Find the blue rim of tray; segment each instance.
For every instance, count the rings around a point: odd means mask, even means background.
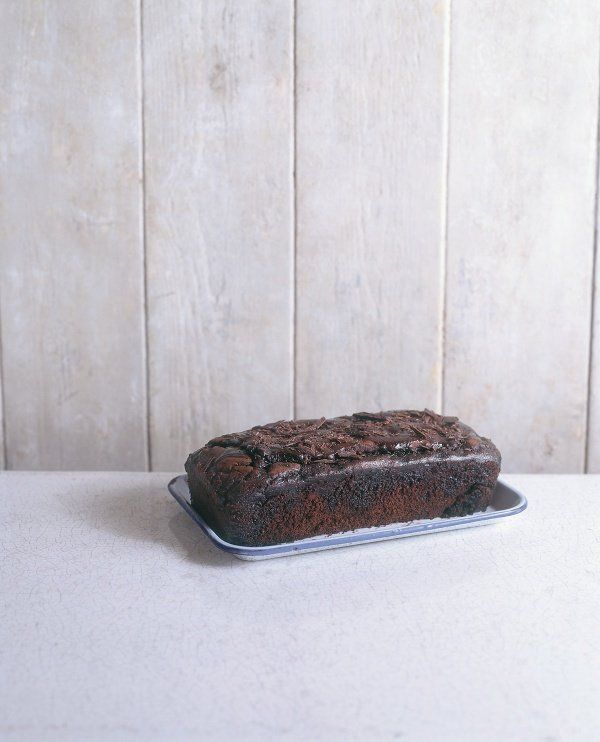
[[[231,543],[221,538],[192,506],[189,499],[189,491],[186,475],[178,475],[169,482],[168,490],[177,502],[219,549],[243,559],[261,559],[359,544],[488,524],[500,519],[520,513],[527,507],[527,500],[521,492],[499,479],[493,496],[491,505],[486,511],[458,517],[415,521],[362,529],[324,536],[317,536],[292,542],[266,546],[245,546]]]

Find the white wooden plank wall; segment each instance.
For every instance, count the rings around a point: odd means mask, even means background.
[[[600,0],[533,0],[529,3],[458,0],[404,2],[257,0],[77,2],[10,0],[0,5],[0,420],[0,467],[181,470],[186,453],[213,435],[276,419],[403,406],[444,408],[494,438],[503,452],[505,471],[584,471],[600,471],[600,296],[591,322],[597,201]]]
[[[588,413],[586,463],[586,470],[591,473],[600,473],[600,258],[598,244],[598,237],[596,233],[594,284],[592,327],[592,342],[590,352],[589,401]],[[600,182],[597,192],[596,219],[600,213]]]
[[[444,152],[445,56],[445,3],[359,2],[304,0],[297,8],[297,113],[296,117],[297,187],[297,411],[300,417],[349,413],[357,409],[388,409],[396,407],[437,407],[441,372],[441,291]]]
[[[598,113],[599,3],[585,1],[572,4],[556,0],[509,1],[453,0],[450,94],[446,343],[444,403],[447,412],[455,411],[496,442],[512,470],[578,472],[584,467],[587,399],[592,257],[594,248],[595,185]]]
[[[145,160],[148,320],[150,359],[150,425],[152,465],[157,469],[180,469],[190,450],[215,435],[292,415],[292,208],[293,202],[291,141],[293,113],[292,82],[293,9],[291,3],[220,1],[193,3],[152,0],[144,3]]]
[[[141,223],[139,68],[139,9],[137,0],[68,3],[22,0],[0,3],[0,97],[2,114],[0,156],[0,308],[7,467],[18,469],[88,468],[143,469],[147,463]]]

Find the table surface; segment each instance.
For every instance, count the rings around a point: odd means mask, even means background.
[[[2,641],[0,683],[0,738],[25,740],[164,739],[259,740],[540,740],[600,740],[600,476],[527,475],[504,477],[529,497],[526,512],[495,525],[259,562],[243,562],[216,550],[166,492],[168,473],[28,473],[0,473]]]

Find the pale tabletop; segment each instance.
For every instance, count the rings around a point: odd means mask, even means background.
[[[0,677],[0,735],[2,739],[35,740],[207,739],[214,740],[550,740],[600,740],[600,476],[506,476],[530,501],[526,512],[494,525],[260,562],[243,562],[217,551],[165,491],[169,474],[117,473],[6,473],[0,475],[2,641]]]

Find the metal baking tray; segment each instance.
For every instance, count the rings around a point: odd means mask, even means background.
[[[463,528],[490,524],[502,518],[520,513],[527,507],[527,501],[524,495],[503,481],[498,480],[492,501],[486,511],[460,517],[427,519],[360,529],[324,536],[318,536],[287,543],[265,546],[244,546],[227,542],[218,535],[195,510],[190,503],[190,495],[186,475],[179,475],[169,482],[168,489],[170,493],[186,512],[200,527],[216,547],[241,559],[248,560],[259,560],[373,542]]]

